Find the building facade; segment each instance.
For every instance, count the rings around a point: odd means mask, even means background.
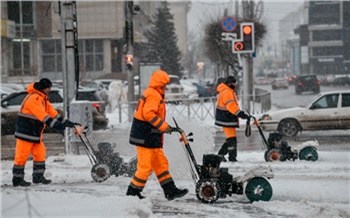
[[[32,1],[1,1],[2,32],[1,37],[1,76],[3,82],[27,82],[36,80],[41,77],[45,77],[55,80],[62,80],[61,29],[61,23],[58,11],[58,2]],[[80,80],[99,78],[104,76],[113,74],[116,78],[125,79],[124,44],[124,27],[125,23],[124,2],[120,1],[77,1],[77,24],[79,43],[79,58]],[[175,31],[178,37],[178,47],[182,53],[183,61],[186,56],[187,46],[187,13],[189,9],[189,1],[181,1],[177,2],[170,2],[170,9],[174,16]],[[139,1],[140,13],[134,16],[134,36],[135,48],[139,44],[146,42],[143,32],[150,24],[159,2],[153,1],[146,2]],[[135,61],[138,53],[134,53]]]
[[[302,7],[297,12],[294,18],[289,17],[289,22],[291,18],[295,20],[303,18],[295,28],[293,33],[296,33],[297,39],[295,36],[284,39],[290,42],[286,47],[290,53],[290,60],[292,64],[292,68],[297,75],[300,68],[300,74],[315,74],[321,76],[341,74],[350,74],[350,1],[306,1]],[[279,25],[283,26],[283,19]]]

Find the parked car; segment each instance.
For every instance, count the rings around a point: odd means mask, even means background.
[[[93,89],[95,89],[97,94],[103,99],[101,100],[108,101],[108,89],[101,81],[93,80],[91,81],[85,81],[81,82],[81,86],[86,87]]]
[[[350,128],[350,90],[345,90],[343,91],[333,91],[321,93],[316,96],[306,107],[298,107],[276,111],[265,114],[259,119],[261,126],[264,131],[277,131],[286,136],[295,136],[298,132],[312,130],[348,129]]]
[[[257,85],[267,85],[268,84],[268,80],[264,77],[255,77],[254,84]]]
[[[286,79],[282,78],[278,78],[274,79],[271,83],[271,85],[273,90],[280,89],[288,89],[289,85],[288,86],[288,81]]]
[[[27,91],[17,91],[19,92],[14,92],[9,95],[1,100],[1,135],[14,134],[19,108],[23,100],[27,95]],[[85,100],[92,101],[93,130],[104,129],[108,126],[108,119],[105,115],[105,107],[104,103],[100,97],[96,94],[95,90],[79,90],[76,101]],[[53,89],[48,95],[50,101],[58,112],[63,116],[63,101],[62,92],[58,89]],[[44,132],[58,132],[54,129],[50,128],[46,128]]]
[[[106,90],[110,89],[109,88],[110,83],[114,81],[120,81],[122,80],[114,79],[96,79],[93,81],[99,82],[103,84]]]
[[[180,83],[183,88],[184,92],[184,97],[187,99],[198,99],[199,97],[198,91],[196,86],[195,86],[190,82],[186,80],[180,80]]]
[[[311,91],[315,93],[316,94],[320,93],[320,82],[316,76],[317,75],[301,75],[297,77],[295,81],[295,90],[296,94],[302,94],[302,92]]]
[[[350,86],[350,77],[348,76],[339,76],[341,77],[336,77],[333,82],[332,85],[335,86]]]
[[[198,95],[198,97],[210,97],[214,96],[216,92],[214,91],[212,87],[207,86],[200,84],[200,82],[198,80],[194,79],[183,79],[185,80],[180,80],[181,84],[190,84],[196,88]]]

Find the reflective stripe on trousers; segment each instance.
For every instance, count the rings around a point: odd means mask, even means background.
[[[164,154],[163,149],[159,148],[147,148],[139,146],[136,146],[137,150],[137,156],[138,160],[137,165],[137,170],[134,175],[130,184],[131,187],[136,188],[142,191],[145,186],[149,176],[153,170],[160,184],[163,185],[169,182],[173,181],[171,176],[169,172],[169,166],[168,161]]]

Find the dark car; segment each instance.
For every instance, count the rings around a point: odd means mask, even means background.
[[[316,94],[320,93],[320,82],[316,76],[317,75],[301,75],[297,77],[295,81],[295,90],[296,94],[302,94],[302,92],[312,91],[312,92]]]
[[[333,82],[332,85],[337,86],[346,86],[346,85],[350,86],[350,77],[346,76],[342,76],[340,77],[336,77]]]
[[[17,92],[14,92],[7,96],[1,100],[1,135],[14,134],[19,108],[23,100],[28,94],[26,91],[21,91]],[[99,96],[94,91],[84,90],[78,90],[77,100],[85,100],[92,101],[92,105],[93,107],[92,111],[93,117],[93,130],[104,129],[108,126],[108,119],[105,115],[105,106],[103,102]],[[63,99],[60,90],[52,90],[48,95],[50,101],[58,112],[63,116]],[[52,128],[46,128],[44,132],[51,133],[57,133],[58,131]]]
[[[197,83],[191,83],[197,88],[198,96],[201,97],[211,97],[215,95],[215,91],[210,87],[205,86]]]

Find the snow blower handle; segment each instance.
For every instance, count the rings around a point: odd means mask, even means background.
[[[250,121],[252,117],[250,114],[246,121],[246,126],[245,133],[246,137],[250,137],[251,135],[251,130]]]
[[[77,134],[79,136],[85,136],[88,128],[87,126],[84,127],[80,125],[76,125],[75,127],[74,125],[75,134]]]

